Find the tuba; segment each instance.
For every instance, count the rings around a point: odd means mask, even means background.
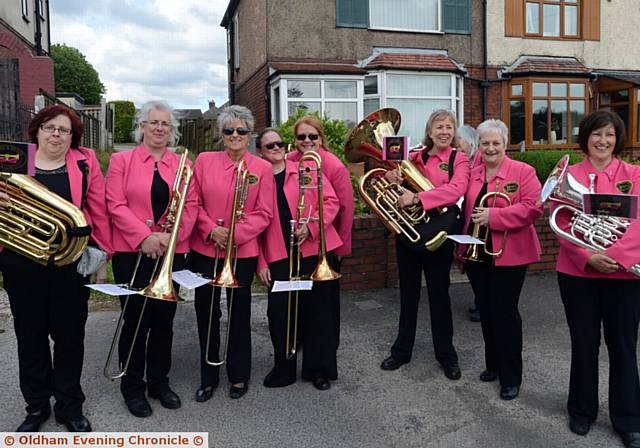
[[[54,193],[27,175],[7,173],[0,173],[0,190],[10,196],[10,206],[5,210],[0,210],[0,245],[22,255],[31,260],[43,265],[63,266],[74,262],[79,258],[87,245],[91,230],[82,211],[73,204]]]
[[[435,187],[415,166],[411,161],[404,160],[399,163],[382,160],[382,145],[384,136],[395,136],[401,125],[401,114],[394,108],[384,108],[370,114],[351,131],[345,147],[345,153],[348,161],[354,163],[365,162],[368,170],[359,180],[358,189],[360,196],[376,215],[380,218],[387,229],[401,236],[401,241],[409,248],[418,251],[424,250],[435,251],[446,241],[447,233],[443,229],[439,218],[448,210],[444,208],[427,212],[421,206],[399,207],[398,200],[406,188],[415,193],[431,190]],[[390,182],[384,178],[385,172],[398,168],[404,179],[404,187]]]
[[[610,216],[590,215],[584,213],[584,204],[583,195],[592,193],[595,180],[595,175],[590,175],[591,186],[588,188],[579,183],[568,171],[569,161],[569,155],[564,155],[555,166],[545,182],[542,189],[540,198],[541,202],[551,201],[559,204],[553,211],[549,219],[550,226],[554,233],[576,245],[590,251],[595,252],[605,250],[622,237],[630,225],[630,220],[623,218]],[[569,227],[567,232],[558,225],[557,221],[559,214],[567,214],[569,218]],[[635,264],[628,271],[640,277],[640,264]]]

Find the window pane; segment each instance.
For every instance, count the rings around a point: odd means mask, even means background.
[[[640,103],[638,106],[637,117],[638,115],[638,120],[636,132],[638,141],[640,142]]]
[[[570,143],[577,143],[578,141],[579,126],[580,122],[585,116],[585,100],[571,100],[570,103],[571,134]]]
[[[305,111],[305,113],[309,113],[320,112],[320,108],[321,102],[288,102],[288,115],[290,116],[295,115],[297,109],[301,109]]]
[[[451,77],[447,75],[443,76],[400,75],[398,74],[387,74],[387,96],[451,96]]]
[[[356,98],[356,81],[325,81],[325,98]]]
[[[367,95],[377,95],[378,93],[378,77],[376,76],[366,76],[364,80],[364,94]]]
[[[523,86],[521,85],[512,85],[511,88],[511,95],[514,96],[522,96],[523,92]]]
[[[400,111],[402,118],[402,124],[400,129],[398,135],[407,135],[411,137],[411,146],[420,142],[423,136],[426,122],[430,114],[437,109],[448,109],[452,106],[450,100],[428,100],[406,99],[388,99],[387,106],[395,108]]]
[[[621,90],[612,92],[610,93],[612,102],[628,102],[629,92],[626,88],[625,90]]]
[[[577,6],[565,6],[564,25],[564,34],[567,36],[577,36],[578,32],[577,33],[578,25],[577,10]]]
[[[364,102],[364,115],[366,116],[371,113],[379,109],[380,107],[379,102],[379,98],[374,98],[370,99],[365,99]]]
[[[280,87],[275,87],[272,102],[274,106],[274,119],[276,124],[280,124],[282,122],[281,118],[280,103]]]
[[[535,3],[527,3],[526,14],[526,33],[532,33],[536,34],[540,32],[539,15],[539,4]]]
[[[355,102],[342,103],[336,102],[325,102],[325,108],[324,115],[332,119],[343,120],[346,127],[353,128],[357,123],[357,103]]]
[[[532,100],[533,122],[533,144],[544,144],[548,143],[548,118],[547,114],[548,110],[548,104],[547,100]]]
[[[560,36],[560,5],[543,4],[543,36]]]
[[[625,125],[625,129],[629,129],[629,111],[628,106],[615,106],[617,107],[612,107],[611,110],[619,115],[622,119]]]
[[[567,95],[566,83],[551,83],[551,96],[556,97],[566,97]]]
[[[525,140],[525,102],[521,100],[510,102],[510,144],[518,145]]]
[[[550,144],[566,144],[568,141],[568,128],[567,105],[567,100],[551,100],[551,121]]]
[[[565,3],[576,3],[579,1],[577,0],[565,0]]]
[[[320,81],[301,81],[289,80],[287,84],[287,92],[289,98],[320,98]]]
[[[370,27],[375,28],[407,29],[408,30],[427,31],[438,30],[438,0],[370,0]]]
[[[600,93],[600,105],[603,106],[609,105],[611,102],[611,94],[608,92],[604,92]]]
[[[570,96],[573,97],[584,97],[585,95],[585,85],[583,84],[572,84],[574,83],[570,84]]]
[[[548,95],[548,84],[546,83],[533,83],[533,96],[538,97],[542,96],[543,97],[547,97]]]

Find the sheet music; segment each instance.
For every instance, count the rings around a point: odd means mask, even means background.
[[[137,292],[123,287],[119,285],[111,284],[87,284],[86,286],[90,288],[105,294],[113,296],[121,296],[125,295],[136,294]]]
[[[309,280],[294,280],[290,281],[275,281],[271,292],[283,292],[288,291],[307,290],[311,290],[313,285],[313,281]]]
[[[478,239],[468,235],[449,235],[446,237],[460,244],[480,244],[484,245],[485,244],[483,240]]]
[[[211,280],[207,278],[197,274],[189,270],[180,270],[172,273],[172,277],[174,281],[183,287],[187,289],[194,289],[210,282]]]

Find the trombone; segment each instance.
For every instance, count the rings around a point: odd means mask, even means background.
[[[125,314],[131,295],[127,296],[122,309],[104,368],[103,373],[108,379],[115,380],[126,375],[144,314],[148,298],[176,302],[181,301],[174,288],[172,278],[172,270],[180,224],[190,182],[193,172],[187,163],[188,151],[186,147],[180,160],[172,190],[172,199],[169,205],[164,231],[170,233],[170,238],[159,269],[158,269],[160,258],[156,259],[151,275],[152,279],[147,287],[136,293],[144,296],[143,303],[125,362],[118,373],[110,373],[109,368],[115,348],[119,341],[124,321]],[[136,279],[143,252],[139,251],[128,288],[132,288]],[[153,223],[149,220],[146,224],[150,227]]]
[[[323,207],[322,162],[320,155],[314,151],[308,151],[303,154],[298,163],[299,196],[297,206],[296,220],[290,220],[289,276],[290,280],[301,280],[301,248],[298,247],[295,256],[295,265],[294,259],[296,224],[306,223],[312,220],[319,220],[319,244],[318,259],[315,269],[309,278],[314,281],[328,281],[340,279],[341,275],[333,270],[328,262],[324,229]],[[292,291],[288,291],[287,309],[286,358],[291,359],[296,353],[296,348],[298,325],[299,290],[296,290],[294,295]],[[306,189],[317,189],[317,196],[318,218],[303,217],[305,208],[305,197],[304,193]],[[305,185],[305,174],[312,171],[316,173],[316,184]],[[294,303],[293,323],[291,317],[292,299]],[[306,162],[312,162],[316,167],[305,166]],[[291,335],[291,328],[293,324],[293,335]],[[298,242],[299,247],[302,242]]]
[[[209,322],[205,352],[205,361],[208,365],[215,366],[222,366],[226,361],[228,350],[230,333],[234,294],[235,289],[241,287],[235,275],[237,264],[238,250],[238,246],[234,244],[235,234],[235,228],[237,221],[244,216],[244,209],[248,192],[248,183],[249,181],[247,164],[245,160],[241,160],[237,166],[231,220],[227,239],[225,256],[221,272],[209,283],[212,287]],[[228,306],[228,320],[223,359],[219,361],[211,361],[209,358],[209,351],[211,335],[211,326],[213,317],[214,299],[215,287],[226,288],[232,290],[227,298]],[[220,247],[216,244],[216,258],[214,264],[214,275],[217,275],[217,270]],[[219,219],[216,224],[223,225],[223,220]]]

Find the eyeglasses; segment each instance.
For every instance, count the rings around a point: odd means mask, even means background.
[[[269,143],[262,146],[264,148],[271,151],[273,150],[280,149],[284,148],[284,143],[281,141],[277,141],[275,142]]]
[[[144,121],[141,123],[148,125],[153,128],[155,128],[159,126],[164,130],[168,130],[173,128],[173,124],[163,121],[156,120],[152,120],[150,121]]]
[[[306,140],[307,138],[311,141],[315,141],[318,140],[319,136],[319,134],[297,134],[296,137],[297,140],[302,141]]]
[[[59,127],[52,125],[41,125],[40,128],[42,131],[48,134],[52,134],[56,131],[58,131],[59,135],[65,135],[63,136],[69,135],[72,133],[72,129],[67,128],[63,127]]]
[[[243,127],[239,127],[237,128],[224,128],[222,129],[222,133],[227,136],[231,136],[235,132],[240,136],[244,136],[250,133],[249,129]]]

